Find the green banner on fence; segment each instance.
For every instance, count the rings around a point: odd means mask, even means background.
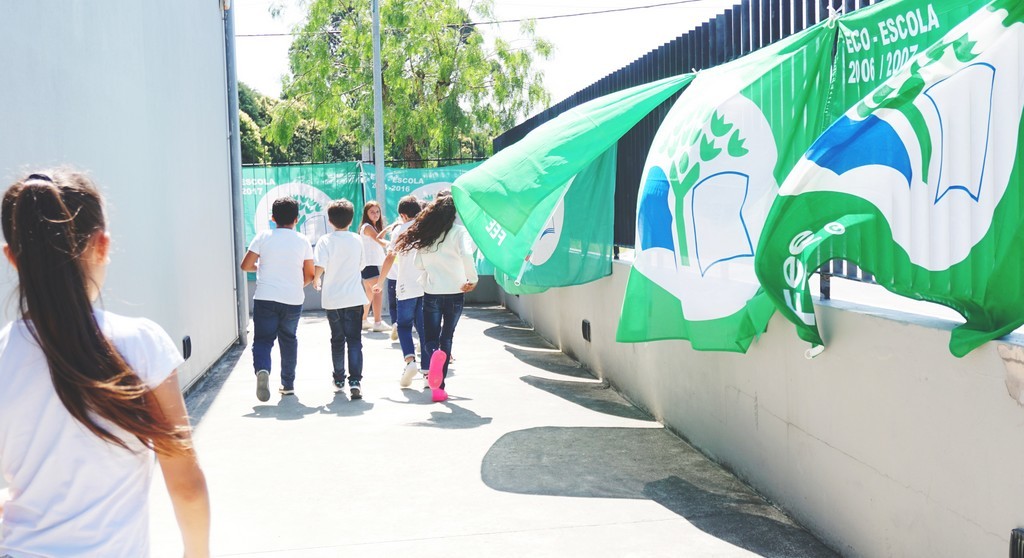
[[[421,200],[432,201],[436,193],[443,190],[450,190],[455,179],[479,165],[479,162],[461,165],[432,168],[406,169],[385,167],[385,218],[389,224],[398,218],[397,208],[400,199],[407,195],[414,195]],[[367,201],[376,199],[376,184],[375,167],[371,164],[363,164],[364,182],[364,196]]]
[[[327,219],[327,208],[331,201],[343,198],[350,200],[356,208],[357,220],[363,204],[362,185],[360,174],[360,162],[275,166],[243,167],[242,172],[242,203],[245,220],[245,245],[249,244],[256,234],[273,226],[271,219],[271,206],[276,199],[289,196],[296,198],[300,205],[300,215],[296,230],[304,234],[314,243],[324,234],[332,230]]]

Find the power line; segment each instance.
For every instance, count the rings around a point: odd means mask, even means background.
[[[456,24],[449,24],[446,26],[454,28],[493,25],[509,23],[519,23],[527,21],[535,21],[559,19],[640,10],[701,2],[702,0],[676,0],[676,1],[640,6],[620,8],[614,8],[602,10],[526,18],[480,22],[472,22]],[[238,34],[235,36],[241,38],[260,37],[279,37],[294,36],[300,33],[268,33],[246,34]],[[339,31],[321,31],[320,34],[335,34]],[[387,30],[393,30],[399,28],[390,28]]]

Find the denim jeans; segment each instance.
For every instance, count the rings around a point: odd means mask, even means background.
[[[253,317],[254,336],[252,348],[254,371],[265,370],[270,371],[272,363],[271,353],[275,340],[279,342],[281,365],[281,386],[292,390],[294,383],[297,355],[297,343],[296,332],[303,305],[289,305],[267,300],[254,300]]]
[[[397,319],[397,280],[387,279],[387,294],[389,318],[393,325]]]
[[[409,299],[397,301],[397,315],[396,319],[398,337],[404,357],[415,356],[415,348],[411,331],[414,324],[418,334],[420,345],[419,363],[422,370],[429,365],[429,357],[426,348],[423,319],[423,297],[417,297]]]
[[[362,352],[361,333],[363,307],[361,305],[342,309],[325,310],[331,331],[331,348],[333,368],[333,379],[338,382],[344,382],[346,378],[346,344],[348,349],[347,362],[350,382],[360,382],[362,378],[363,358]]]
[[[453,334],[458,321],[462,313],[464,304],[464,293],[437,295],[425,294],[423,298],[424,328],[424,336],[427,355],[433,355],[434,351],[439,349],[444,351],[446,355],[443,371],[443,377],[446,378],[451,354]],[[443,380],[440,388],[446,387]]]

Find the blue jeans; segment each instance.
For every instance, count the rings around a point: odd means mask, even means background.
[[[433,355],[434,351],[439,349],[444,351],[446,355],[443,371],[443,377],[446,378],[450,359],[454,331],[463,310],[464,302],[464,293],[439,295],[425,294],[423,298],[424,328],[424,336],[427,355]],[[440,388],[446,387],[443,380]]]
[[[429,365],[429,355],[426,351],[423,316],[423,296],[409,299],[397,301],[397,315],[396,319],[398,337],[404,357],[415,356],[415,348],[411,331],[414,324],[418,334],[420,345],[419,363],[422,370]]]
[[[340,309],[326,310],[331,332],[331,348],[333,368],[333,379],[337,382],[344,382],[346,378],[345,366],[346,362],[346,344],[348,349],[347,362],[350,382],[360,382],[362,377],[363,359],[362,351],[361,334],[363,306],[358,306]]]
[[[387,279],[387,289],[388,311],[390,319],[393,325],[397,319],[397,291],[396,293],[397,280]]]
[[[287,389],[293,389],[297,357],[297,343],[296,332],[303,305],[289,305],[267,300],[254,300],[253,319],[254,336],[252,348],[254,371],[265,370],[270,371],[272,363],[271,353],[275,340],[279,342],[281,365],[280,373],[282,386]]]

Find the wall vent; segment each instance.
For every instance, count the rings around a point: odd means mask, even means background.
[[[591,325],[589,320],[582,320],[582,336],[585,341],[590,342],[591,340]]]

